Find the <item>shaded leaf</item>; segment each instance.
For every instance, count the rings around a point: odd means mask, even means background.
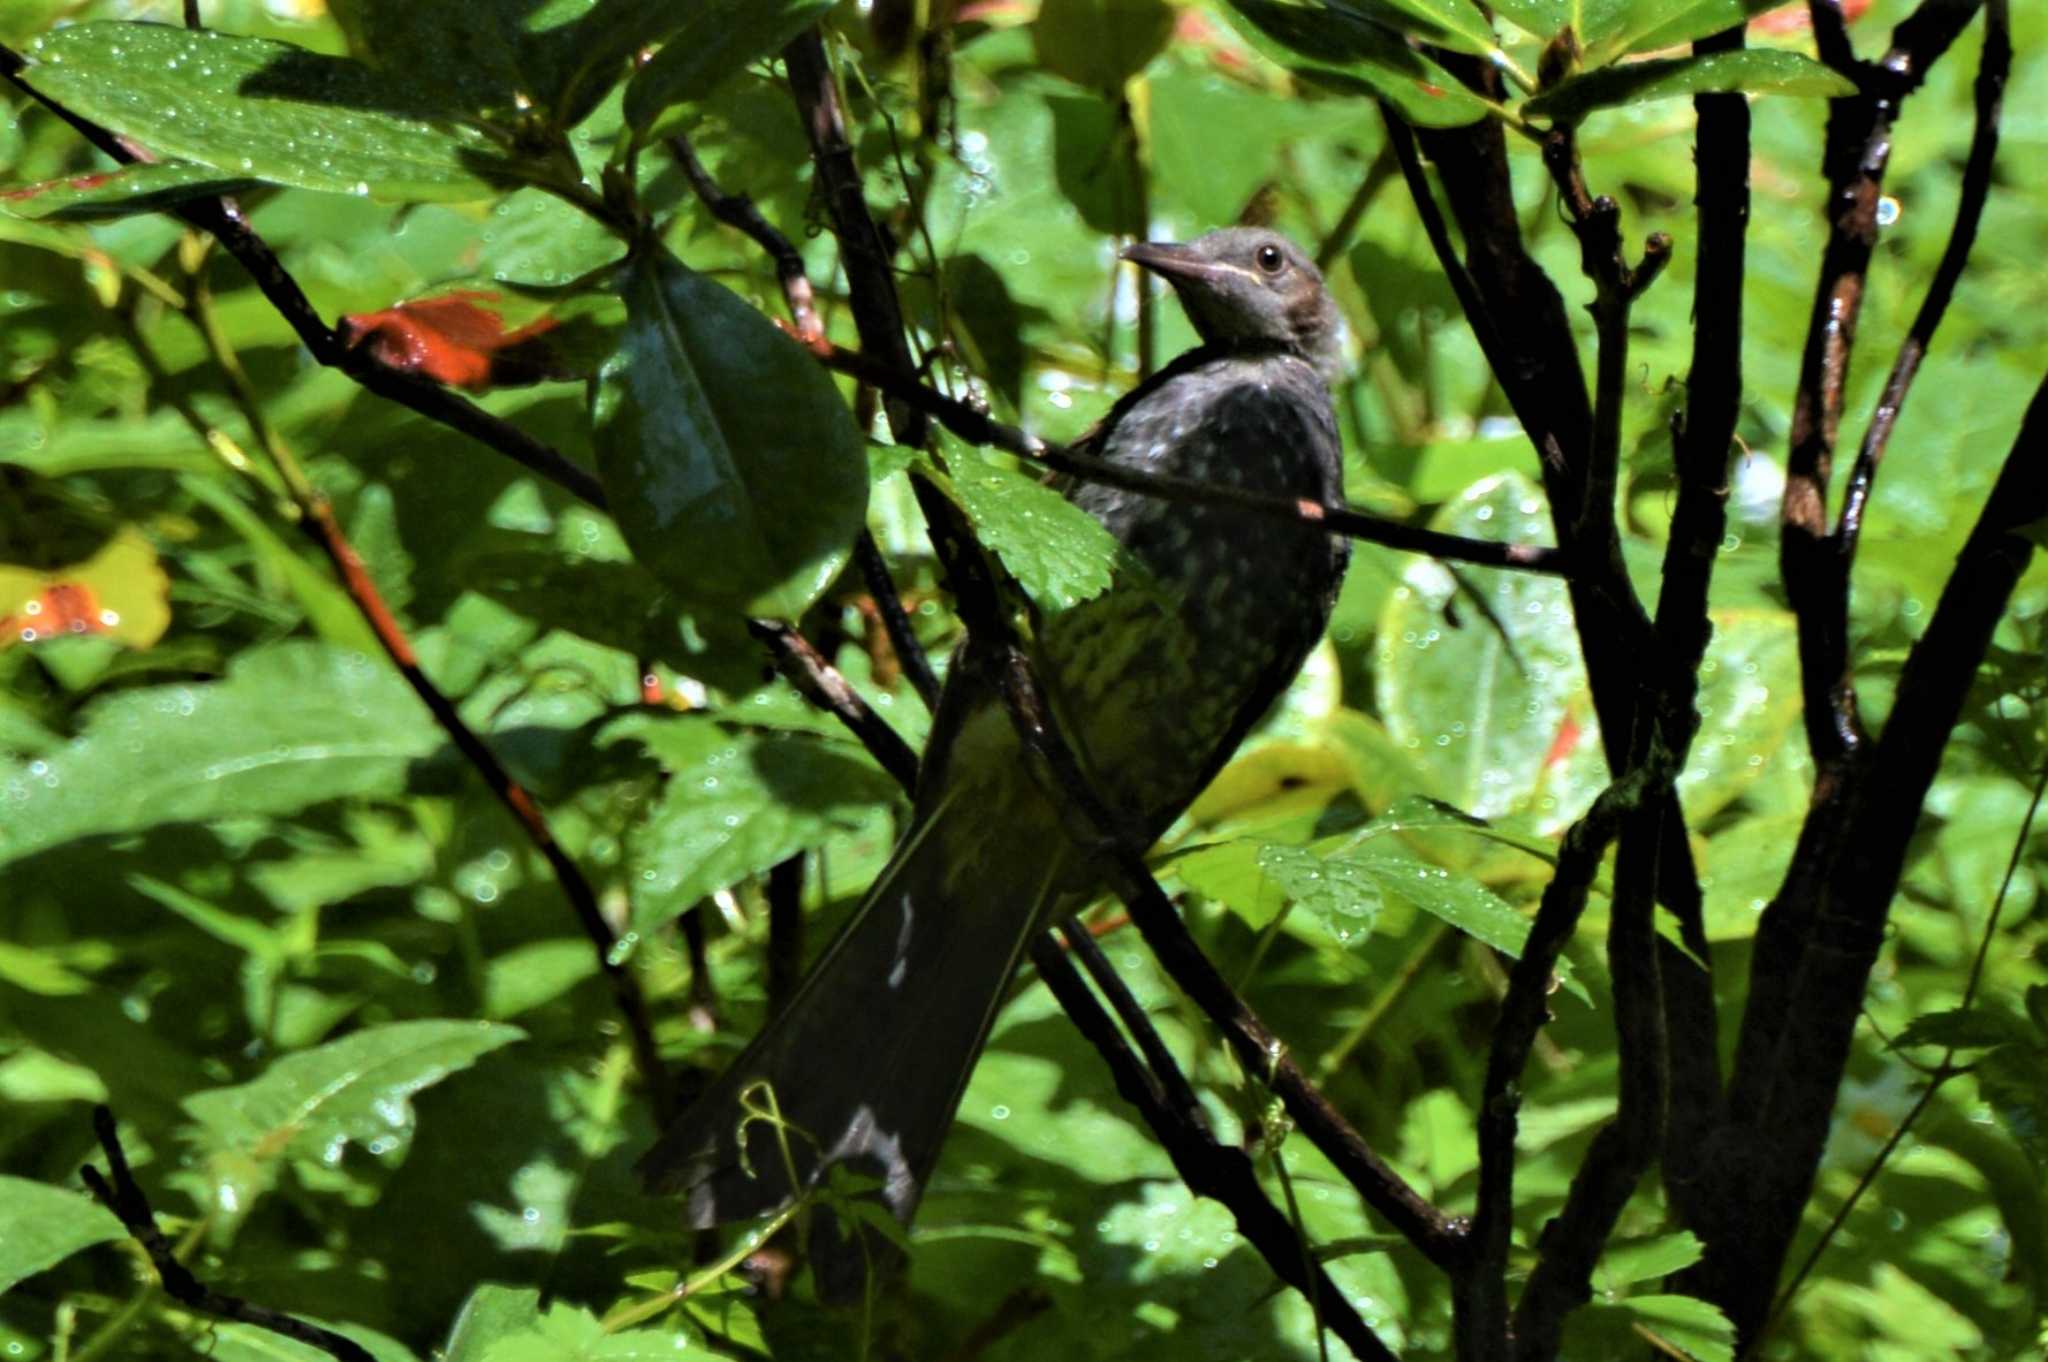
[[[1637,22],[1608,40],[1609,48],[1628,51],[1650,51],[1686,43],[1742,24],[1751,18],[1766,11],[1783,7],[1785,0],[1699,0],[1692,4],[1678,7],[1675,12],[1664,4],[1636,6]]]
[[[860,435],[831,378],[796,344],[733,292],[688,269],[663,251],[651,250],[629,265],[624,282],[628,316],[620,347],[600,373],[593,413],[600,468],[619,526],[636,557],[689,605],[794,620],[828,586],[845,562],[866,509],[867,473]]]
[[[1062,76],[1113,98],[1118,96],[1125,81],[1139,72],[1163,50],[1173,31],[1174,9],[1163,0],[1043,0],[1032,28],[1040,64]]]
[[[1962,1049],[1974,1049],[2016,1043],[2025,1046],[2036,1039],[2022,1018],[2000,1010],[1981,1008],[1955,1009],[1916,1017],[1896,1037],[1894,1043],[1901,1047],[1932,1045]]]
[[[608,1332],[596,1316],[582,1307],[556,1302],[528,1329],[503,1336],[481,1354],[482,1362],[721,1362],[720,1355],[703,1348],[693,1333],[657,1327]]]
[[[663,111],[676,104],[701,100],[750,63],[777,51],[830,11],[835,0],[704,0],[690,9],[687,17],[652,60],[636,72],[625,91],[625,116],[636,135],[645,135]]]
[[[19,1177],[0,1175],[0,1293],[87,1247],[123,1237],[127,1234],[118,1219],[89,1196]]]
[[[1248,21],[1239,27],[1251,42],[1308,80],[1343,92],[1387,98],[1410,122],[1429,127],[1463,126],[1487,116],[1491,106],[1463,86],[1440,65],[1407,45],[1399,36],[1352,11],[1303,0],[1230,0],[1231,9]],[[1312,65],[1303,67],[1286,55],[1290,52],[1311,59]]]

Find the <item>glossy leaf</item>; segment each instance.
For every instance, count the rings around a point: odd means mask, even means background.
[[[620,527],[636,558],[690,606],[793,620],[821,594],[844,565],[866,509],[867,473],[861,438],[833,382],[810,356],[737,295],[658,250],[639,257],[626,271],[627,323],[619,349],[599,374],[594,411],[599,468]]]
[[[21,218],[60,221],[86,221],[111,219],[172,208],[190,200],[240,192],[260,182],[252,177],[230,175],[212,166],[182,160],[124,166],[116,170],[75,176],[0,191],[0,209]]]
[[[226,173],[290,186],[395,200],[462,200],[488,197],[525,173],[548,179],[557,173],[522,164],[480,129],[451,121],[421,83],[391,80],[356,62],[319,55],[288,44],[161,25],[103,21],[63,28],[31,44],[24,78],[32,87],[85,117],[136,139],[160,155],[208,165]]]
[[[1246,21],[1238,27],[1257,46],[1310,81],[1340,91],[1386,98],[1412,123],[1430,127],[1463,126],[1488,115],[1491,106],[1469,91],[1439,64],[1414,49],[1393,32],[1348,9],[1333,8],[1306,0],[1230,0],[1232,10]]]
[[[702,0],[652,59],[635,73],[625,92],[625,115],[636,135],[644,135],[663,111],[677,104],[701,100],[750,63],[774,53],[830,11],[835,0]]]
[[[0,1294],[24,1280],[93,1245],[124,1237],[126,1232],[117,1218],[87,1195],[24,1178],[0,1175]]]
[[[1638,61],[1591,71],[1566,81],[1524,105],[1528,115],[1572,123],[1598,109],[1722,91],[1834,98],[1854,92],[1854,85],[1838,73],[1799,53],[1768,49],[1746,50],[1680,58]]]
[[[1574,0],[1496,0],[1492,7],[1499,16],[1536,38],[1547,41],[1561,31],[1574,15]]]
[[[1139,72],[1164,49],[1174,25],[1174,9],[1163,0],[1043,0],[1032,28],[1041,65],[1079,84],[1111,97],[1118,95],[1125,81]]]
[[[1637,5],[1638,21],[1626,31],[1609,41],[1609,46],[1624,51],[1653,51],[1690,42],[1743,24],[1756,15],[1783,7],[1783,0],[1699,0],[1674,12],[1666,5]]]
[[[600,741],[637,740],[661,763],[668,776],[659,802],[628,841],[636,927],[647,931],[716,890],[768,869],[791,854],[817,845],[893,802],[896,787],[884,775],[840,744],[792,734],[739,734],[703,718],[656,719],[634,715],[607,727]]]
[[[947,461],[953,485],[984,546],[995,552],[1026,592],[1044,609],[1064,609],[1098,595],[1111,584],[1120,551],[1118,543],[1099,522],[1055,491],[1021,473],[990,461],[976,451],[956,447]]]
[[[408,765],[439,747],[440,734],[402,679],[381,659],[309,643],[287,643],[245,652],[222,680],[128,690],[93,707],[81,735],[48,756],[0,766],[0,799],[9,813],[0,823],[0,864],[85,836],[130,832],[163,824],[296,810],[345,794],[395,794],[403,788]]]
[[[352,1142],[393,1163],[402,1158],[416,1126],[410,1097],[491,1052],[525,1037],[518,1028],[492,1023],[428,1019],[374,1026],[313,1049],[282,1056],[251,1082],[194,1094],[181,1105],[202,1130],[201,1146],[209,1155],[246,1159],[265,1166],[287,1156],[334,1166]]]

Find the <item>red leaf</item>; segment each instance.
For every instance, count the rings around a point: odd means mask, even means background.
[[[385,367],[420,375],[444,384],[472,390],[525,385],[568,376],[539,337],[556,327],[555,319],[545,316],[507,333],[502,315],[478,304],[496,301],[499,295],[490,291],[460,291],[399,304],[381,311],[343,316],[338,330],[350,349],[364,348]]]
[[[51,584],[21,605],[19,612],[0,615],[0,648],[16,642],[35,643],[53,638],[106,632],[120,620],[111,611],[103,610],[92,587],[83,583],[60,582]]]
[[[85,192],[97,187],[114,177],[111,172],[76,176],[66,179],[47,181],[11,190],[0,191],[0,197],[9,200],[26,200],[53,190],[62,189],[78,192]]]

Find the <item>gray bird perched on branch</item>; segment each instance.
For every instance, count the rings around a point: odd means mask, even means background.
[[[880,1185],[870,1193],[905,1224],[914,1212],[1001,999],[1032,937],[1100,887],[1086,852],[1071,840],[1061,792],[1032,770],[996,685],[961,666],[946,687],[922,765],[913,816],[889,866],[785,1008],[640,1161],[651,1187],[686,1193],[686,1222],[699,1228],[776,1211],[839,1165]],[[1191,802],[1294,676],[1324,629],[1349,554],[1346,540],[1237,509],[1183,504],[1092,484],[1071,492],[1125,547],[1128,564],[1107,592],[1044,620],[1036,662],[1049,699],[1096,792],[1126,834],[1150,842]],[[1338,360],[1338,317],[1316,267],[1295,244],[1271,230],[1233,227],[1184,244],[1134,244],[1124,255],[1170,282],[1203,342],[1120,400],[1080,447],[1115,464],[1328,502],[1339,499],[1341,449],[1327,384]],[[811,1244],[821,1294],[832,1300],[854,1296],[892,1247],[871,1229],[853,1233],[821,1214]]]

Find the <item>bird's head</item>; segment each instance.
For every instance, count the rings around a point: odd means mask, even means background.
[[[1236,227],[1215,230],[1187,243],[1139,243],[1126,248],[1122,256],[1164,277],[1173,287],[1196,330],[1206,344],[1227,347],[1277,342],[1296,351],[1332,380],[1341,366],[1341,321],[1316,265],[1293,241],[1266,228]]]

